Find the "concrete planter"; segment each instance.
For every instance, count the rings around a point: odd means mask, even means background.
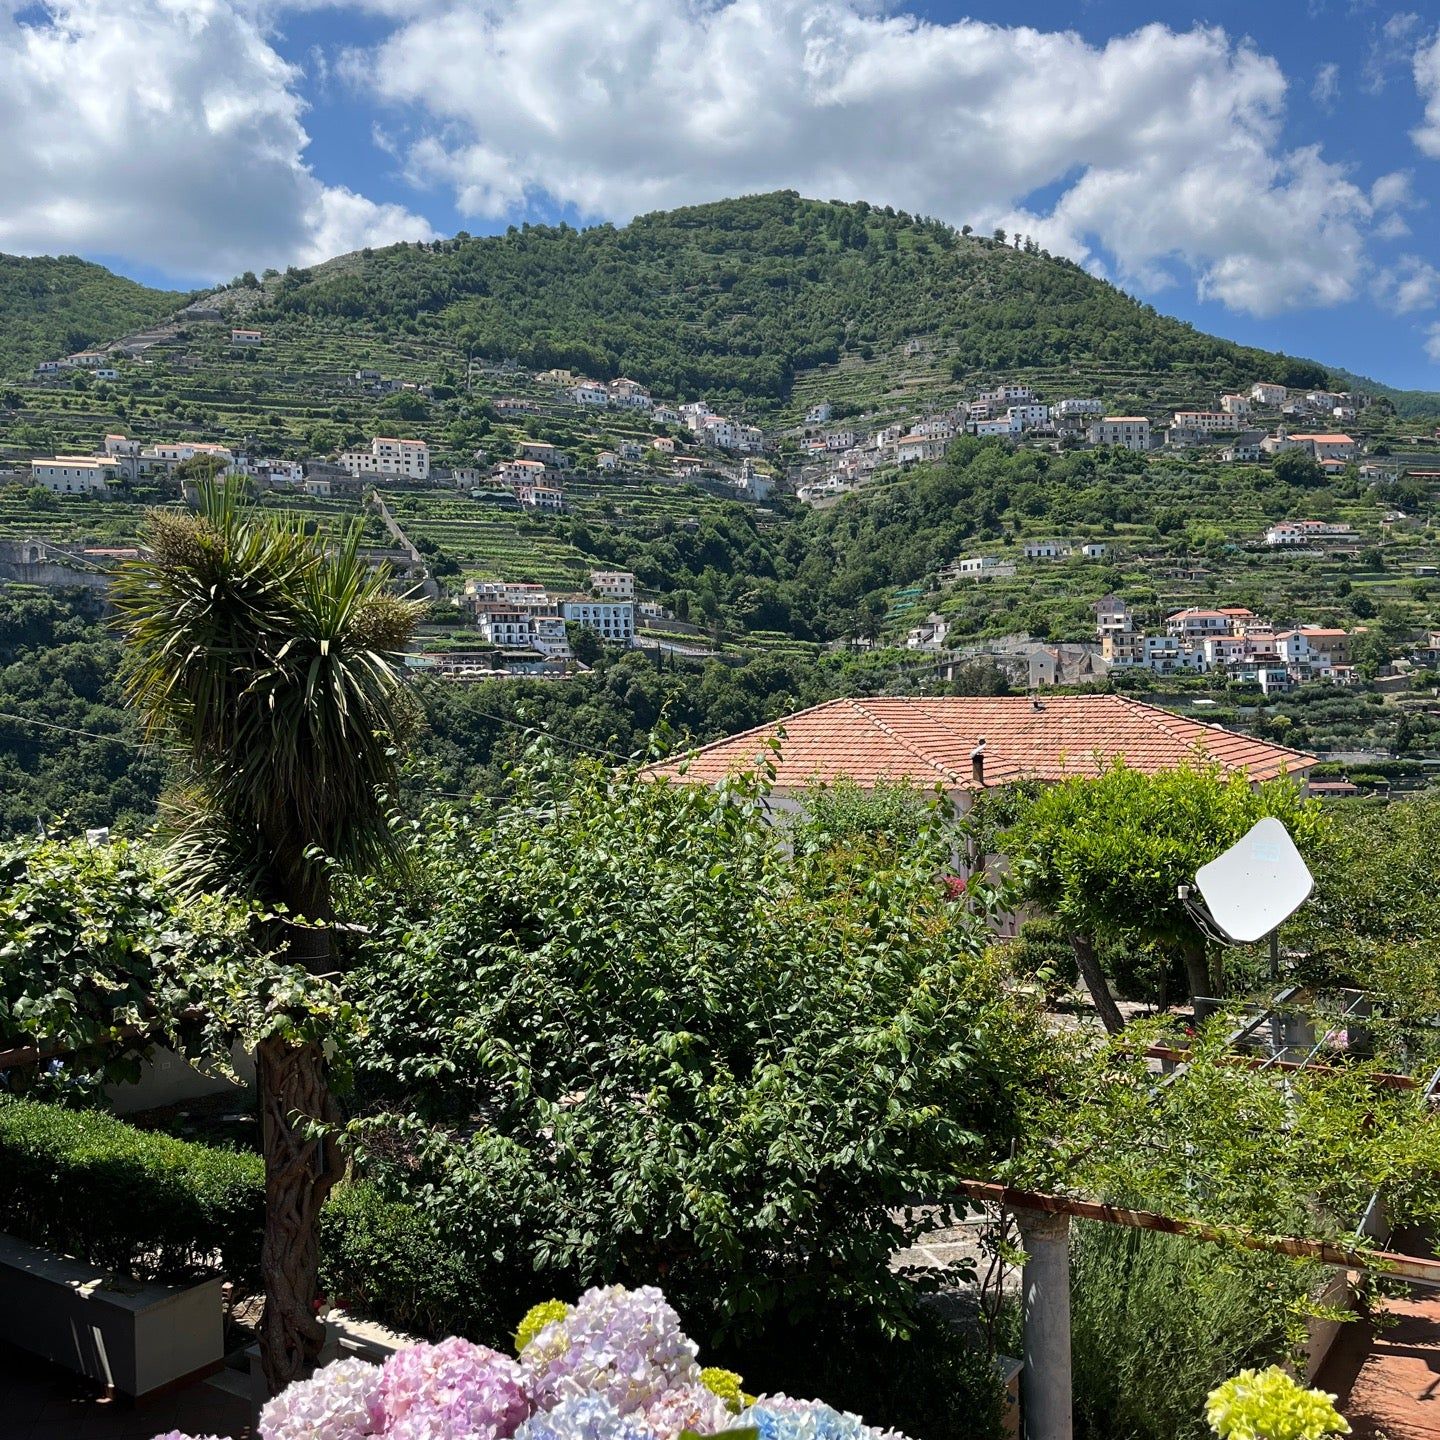
[[[218,1370],[223,1362],[223,1321],[220,1277],[185,1285],[142,1283],[116,1277],[85,1263],[60,1256],[0,1234],[0,1338],[132,1397],[140,1397]]]

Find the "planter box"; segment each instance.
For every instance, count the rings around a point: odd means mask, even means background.
[[[0,1234],[0,1338],[132,1397],[139,1397],[218,1370],[223,1362],[223,1321],[220,1277],[178,1286],[119,1279],[88,1264],[60,1256]]]

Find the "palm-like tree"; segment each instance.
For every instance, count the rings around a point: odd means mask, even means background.
[[[364,867],[378,862],[391,848],[384,798],[395,777],[396,746],[409,728],[414,710],[398,668],[419,607],[392,594],[359,552],[360,524],[331,539],[311,534],[296,517],[246,507],[233,484],[204,490],[198,514],[156,510],[148,519],[147,555],[121,569],[112,594],[126,643],[125,682],[150,734],[177,749],[185,776],[167,808],[176,873],[185,885],[248,895],[276,915],[268,940],[313,973],[334,968],[332,878],[334,865]],[[259,1042],[257,1060],[266,1171],[266,1221],[262,1257],[265,1299],[260,1347],[272,1391],[309,1372],[324,1338],[314,1310],[318,1284],[317,1213],[342,1170],[333,1133],[316,1133],[338,1120],[320,1045],[275,1035]]]

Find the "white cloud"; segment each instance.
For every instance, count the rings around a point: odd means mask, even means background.
[[[408,212],[323,183],[306,164],[299,73],[274,50],[254,13],[231,0],[52,0],[46,13],[0,1],[0,250],[25,253],[72,251],[118,255],[190,279],[226,278],[240,269],[312,261],[344,249],[430,235],[428,223]]]
[[[1329,109],[1339,94],[1339,65],[1333,62],[1326,62],[1317,67],[1310,93],[1313,100],[1323,108]]]
[[[1383,307],[1395,314],[1408,314],[1420,310],[1433,308],[1440,300],[1440,270],[1421,257],[1413,254],[1405,254],[1395,264],[1378,272],[1373,285],[1376,297]]]
[[[1411,136],[1418,149],[1429,157],[1440,158],[1440,32],[1416,51],[1413,62],[1413,71],[1416,87],[1425,106],[1424,117],[1421,124],[1411,131]]]
[[[1427,328],[1427,337],[1424,348],[1428,357],[1436,363],[1440,365],[1440,322],[1434,322]]]
[[[1403,70],[1408,62],[1423,24],[1421,16],[1413,12],[1401,11],[1391,14],[1383,24],[1371,32],[1369,48],[1363,71],[1364,88],[1372,94],[1383,93],[1394,73]]]
[[[892,205],[986,228],[1001,222],[1091,265],[1108,256],[1120,282],[1153,288],[1187,268],[1201,293],[1255,314],[1348,299],[1363,279],[1372,201],[1342,170],[1308,147],[1286,152],[1280,141],[1287,81],[1276,61],[1210,27],[1181,32],[1154,24],[1096,47],[1075,34],[962,21],[935,25],[865,0],[645,0],[598,6],[591,0],[431,0],[372,51],[349,54],[344,67],[358,87],[396,107],[390,129],[417,183],[450,185],[463,213],[491,219],[517,213],[540,193],[590,216],[623,220],[640,211],[774,188]],[[1058,186],[1060,198],[1038,208],[1027,197]]]

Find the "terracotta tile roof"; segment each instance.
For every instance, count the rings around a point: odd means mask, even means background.
[[[1035,705],[1029,697],[889,697],[834,700],[693,751],[681,777],[682,755],[644,770],[652,778],[683,778],[708,784],[757,765],[782,724],[786,732],[776,764],[776,788],[793,790],[846,777],[861,783],[883,779],[961,790],[973,788],[969,755],[979,740],[985,739],[985,782],[988,787],[1023,779],[1053,780],[1097,773],[1116,758],[1150,774],[1202,755],[1230,770],[1245,770],[1257,781],[1306,771],[1315,757],[1198,722],[1120,695],[1050,695]]]

